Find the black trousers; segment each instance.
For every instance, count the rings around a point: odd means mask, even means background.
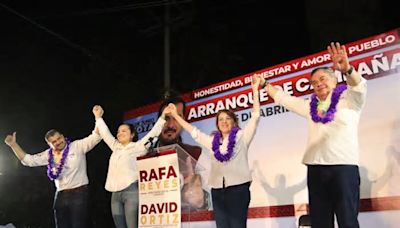
[[[54,213],[56,228],[88,228],[88,197],[89,191],[87,186],[82,186],[77,188],[73,189],[64,190],[56,193],[53,208],[54,206]]]
[[[309,195],[310,211],[312,226],[314,228],[334,228],[334,215],[336,215],[337,221],[340,228],[359,228],[358,218],[360,193],[360,179],[358,166],[352,165],[308,165],[308,171],[307,176]]]
[[[250,201],[250,182],[242,184],[218,189],[212,189],[212,198],[214,213],[214,217],[218,228],[245,228],[247,223],[247,214]]]

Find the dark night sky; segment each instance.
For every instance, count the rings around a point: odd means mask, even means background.
[[[163,90],[163,39],[164,1],[96,0],[80,0],[58,1],[42,0],[22,1],[0,0],[3,4],[47,29],[39,28],[0,5],[0,136],[3,140],[7,134],[17,130],[19,143],[29,153],[36,153],[47,148],[42,136],[49,128],[58,128],[73,139],[81,138],[90,133],[94,124],[91,109],[94,104],[101,104],[106,111],[105,117],[111,129],[115,130],[122,117],[124,111],[160,100]],[[171,84],[176,91],[185,92],[250,72],[323,50],[330,41],[350,42],[397,28],[400,24],[399,13],[393,5],[395,1],[383,0],[295,1],[290,3],[286,1],[275,1],[276,6],[265,0],[233,0],[229,1],[213,0],[175,0],[171,7]],[[51,206],[54,187],[47,179],[44,168],[26,168],[19,163],[8,147],[0,143],[0,225],[9,222],[17,224],[29,224],[33,227],[50,227],[52,222]],[[109,205],[109,194],[103,189],[110,151],[101,142],[88,156],[89,178],[91,182],[93,227],[112,227]]]

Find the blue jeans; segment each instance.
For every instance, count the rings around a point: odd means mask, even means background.
[[[334,228],[334,214],[336,215],[337,221],[340,228],[358,228],[359,224],[357,219],[359,210],[360,190],[360,179],[358,166],[354,165],[308,165],[308,182],[311,222],[313,228]]]
[[[247,227],[247,217],[248,209],[250,201],[250,193],[249,189],[250,185],[250,182],[242,184],[218,189],[212,189],[212,198],[214,213],[214,217],[218,228],[243,228]]]
[[[56,228],[87,228],[88,222],[88,190],[87,185],[72,189],[61,191],[57,192],[55,195],[54,206],[53,204],[54,213]]]
[[[116,228],[134,228],[138,227],[138,205],[139,201],[138,196],[138,182],[135,182],[123,190],[116,192],[112,192],[111,203],[111,209],[113,218]]]

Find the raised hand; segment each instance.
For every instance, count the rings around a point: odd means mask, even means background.
[[[342,73],[346,73],[350,68],[352,66],[350,66],[346,50],[345,46],[340,44],[339,42],[333,43],[335,42],[331,42],[330,46],[327,47],[327,50],[330,55],[333,62],[333,67],[334,69],[342,72]]]
[[[257,74],[260,75],[260,82],[260,86],[264,86],[266,81],[266,79],[262,76],[261,75],[262,74]]]
[[[18,159],[20,160],[24,159],[24,158],[26,154],[22,148],[18,145],[16,138],[16,132],[12,132],[14,133],[11,135],[7,135],[4,141],[14,152]]]
[[[16,143],[16,131],[15,133],[14,131],[12,135],[7,135],[4,141],[5,143],[6,144],[11,147],[15,145]]]
[[[164,119],[165,119],[167,115],[171,115],[171,109],[170,105],[167,105],[163,110],[160,117]]]
[[[170,104],[168,105],[164,108],[163,113],[164,114],[166,115],[171,114],[172,110],[172,108],[174,107],[170,106]]]
[[[174,116],[178,115],[176,106],[174,106],[176,105],[171,103],[167,106],[170,110],[170,114],[173,116]]]
[[[104,113],[104,112],[103,108],[99,105],[96,105],[94,106],[92,111],[96,119],[101,118]]]
[[[253,90],[258,90],[259,87],[261,82],[261,75],[259,74],[253,74],[252,76],[252,80],[251,82]]]

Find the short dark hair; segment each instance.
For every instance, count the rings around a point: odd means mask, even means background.
[[[48,139],[58,133],[61,134],[60,131],[59,131],[55,129],[50,129],[52,130],[47,131],[45,135],[45,141],[48,142],[49,142]]]
[[[119,126],[125,125],[128,126],[131,132],[131,134],[134,134],[132,141],[133,142],[137,142],[138,140],[138,133],[134,125],[129,123],[121,123]]]
[[[168,105],[168,104],[172,103],[173,104],[177,104],[182,103],[183,107],[183,113],[185,117],[186,103],[180,96],[174,96],[172,97],[168,97],[164,99],[161,103],[159,107],[158,113],[158,117],[160,117],[163,111]]]

